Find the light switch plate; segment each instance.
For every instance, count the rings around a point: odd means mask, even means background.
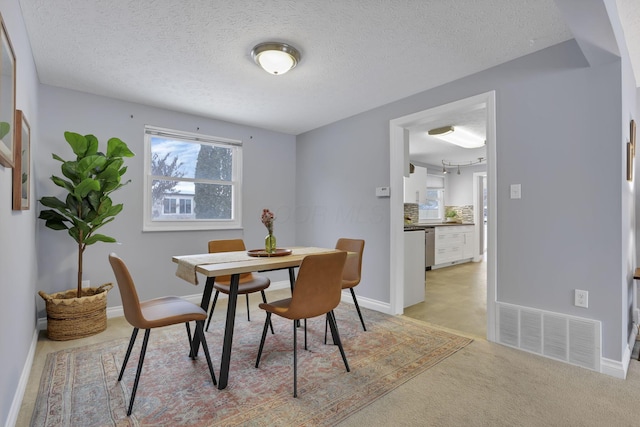
[[[521,184],[512,184],[510,187],[510,198],[513,199],[520,199],[521,197]]]
[[[379,197],[389,197],[390,195],[390,188],[388,187],[377,187],[376,190],[376,196]]]

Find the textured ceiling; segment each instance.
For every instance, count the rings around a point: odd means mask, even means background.
[[[171,0],[20,0],[39,78],[42,83],[292,134],[298,134],[428,89],[564,41],[572,37],[553,0],[324,0],[236,0],[232,1],[192,0],[187,2]],[[271,40],[282,41],[297,46],[303,57],[297,68],[282,76],[271,76],[252,63],[250,51],[255,44]]]

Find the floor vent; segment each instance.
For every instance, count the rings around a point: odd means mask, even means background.
[[[497,303],[498,311],[498,342],[502,344],[600,372],[601,346],[601,323],[597,321],[508,304]]]

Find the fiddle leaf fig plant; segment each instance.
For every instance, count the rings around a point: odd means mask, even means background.
[[[124,161],[124,157],[131,157],[135,155],[122,140],[115,138],[108,139],[106,154],[98,151],[99,145],[98,139],[93,135],[83,135],[65,131],[64,136],[76,157],[72,160],[66,160],[55,154],[51,156],[62,163],[61,170],[63,177],[53,175],[50,179],[58,186],[66,190],[66,197],[62,199],[55,197],[43,197],[38,201],[49,209],[40,211],[39,218],[45,220],[46,227],[55,230],[67,230],[68,235],[77,243],[78,249],[77,294],[78,299],[82,293],[83,254],[87,246],[99,242],[116,243],[114,238],[95,232],[113,220],[123,210],[123,204],[114,205],[110,197],[112,193],[131,181],[122,182],[122,177],[127,171]]]

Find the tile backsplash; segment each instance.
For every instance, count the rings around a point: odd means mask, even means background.
[[[445,206],[445,211],[450,210],[454,210],[457,214],[458,218],[460,218],[462,223],[474,223],[474,214],[473,205],[465,205],[461,206]]]
[[[413,224],[418,222],[419,220],[419,205],[415,203],[404,203],[404,211],[405,223],[409,223],[406,218],[410,218],[410,223]]]

